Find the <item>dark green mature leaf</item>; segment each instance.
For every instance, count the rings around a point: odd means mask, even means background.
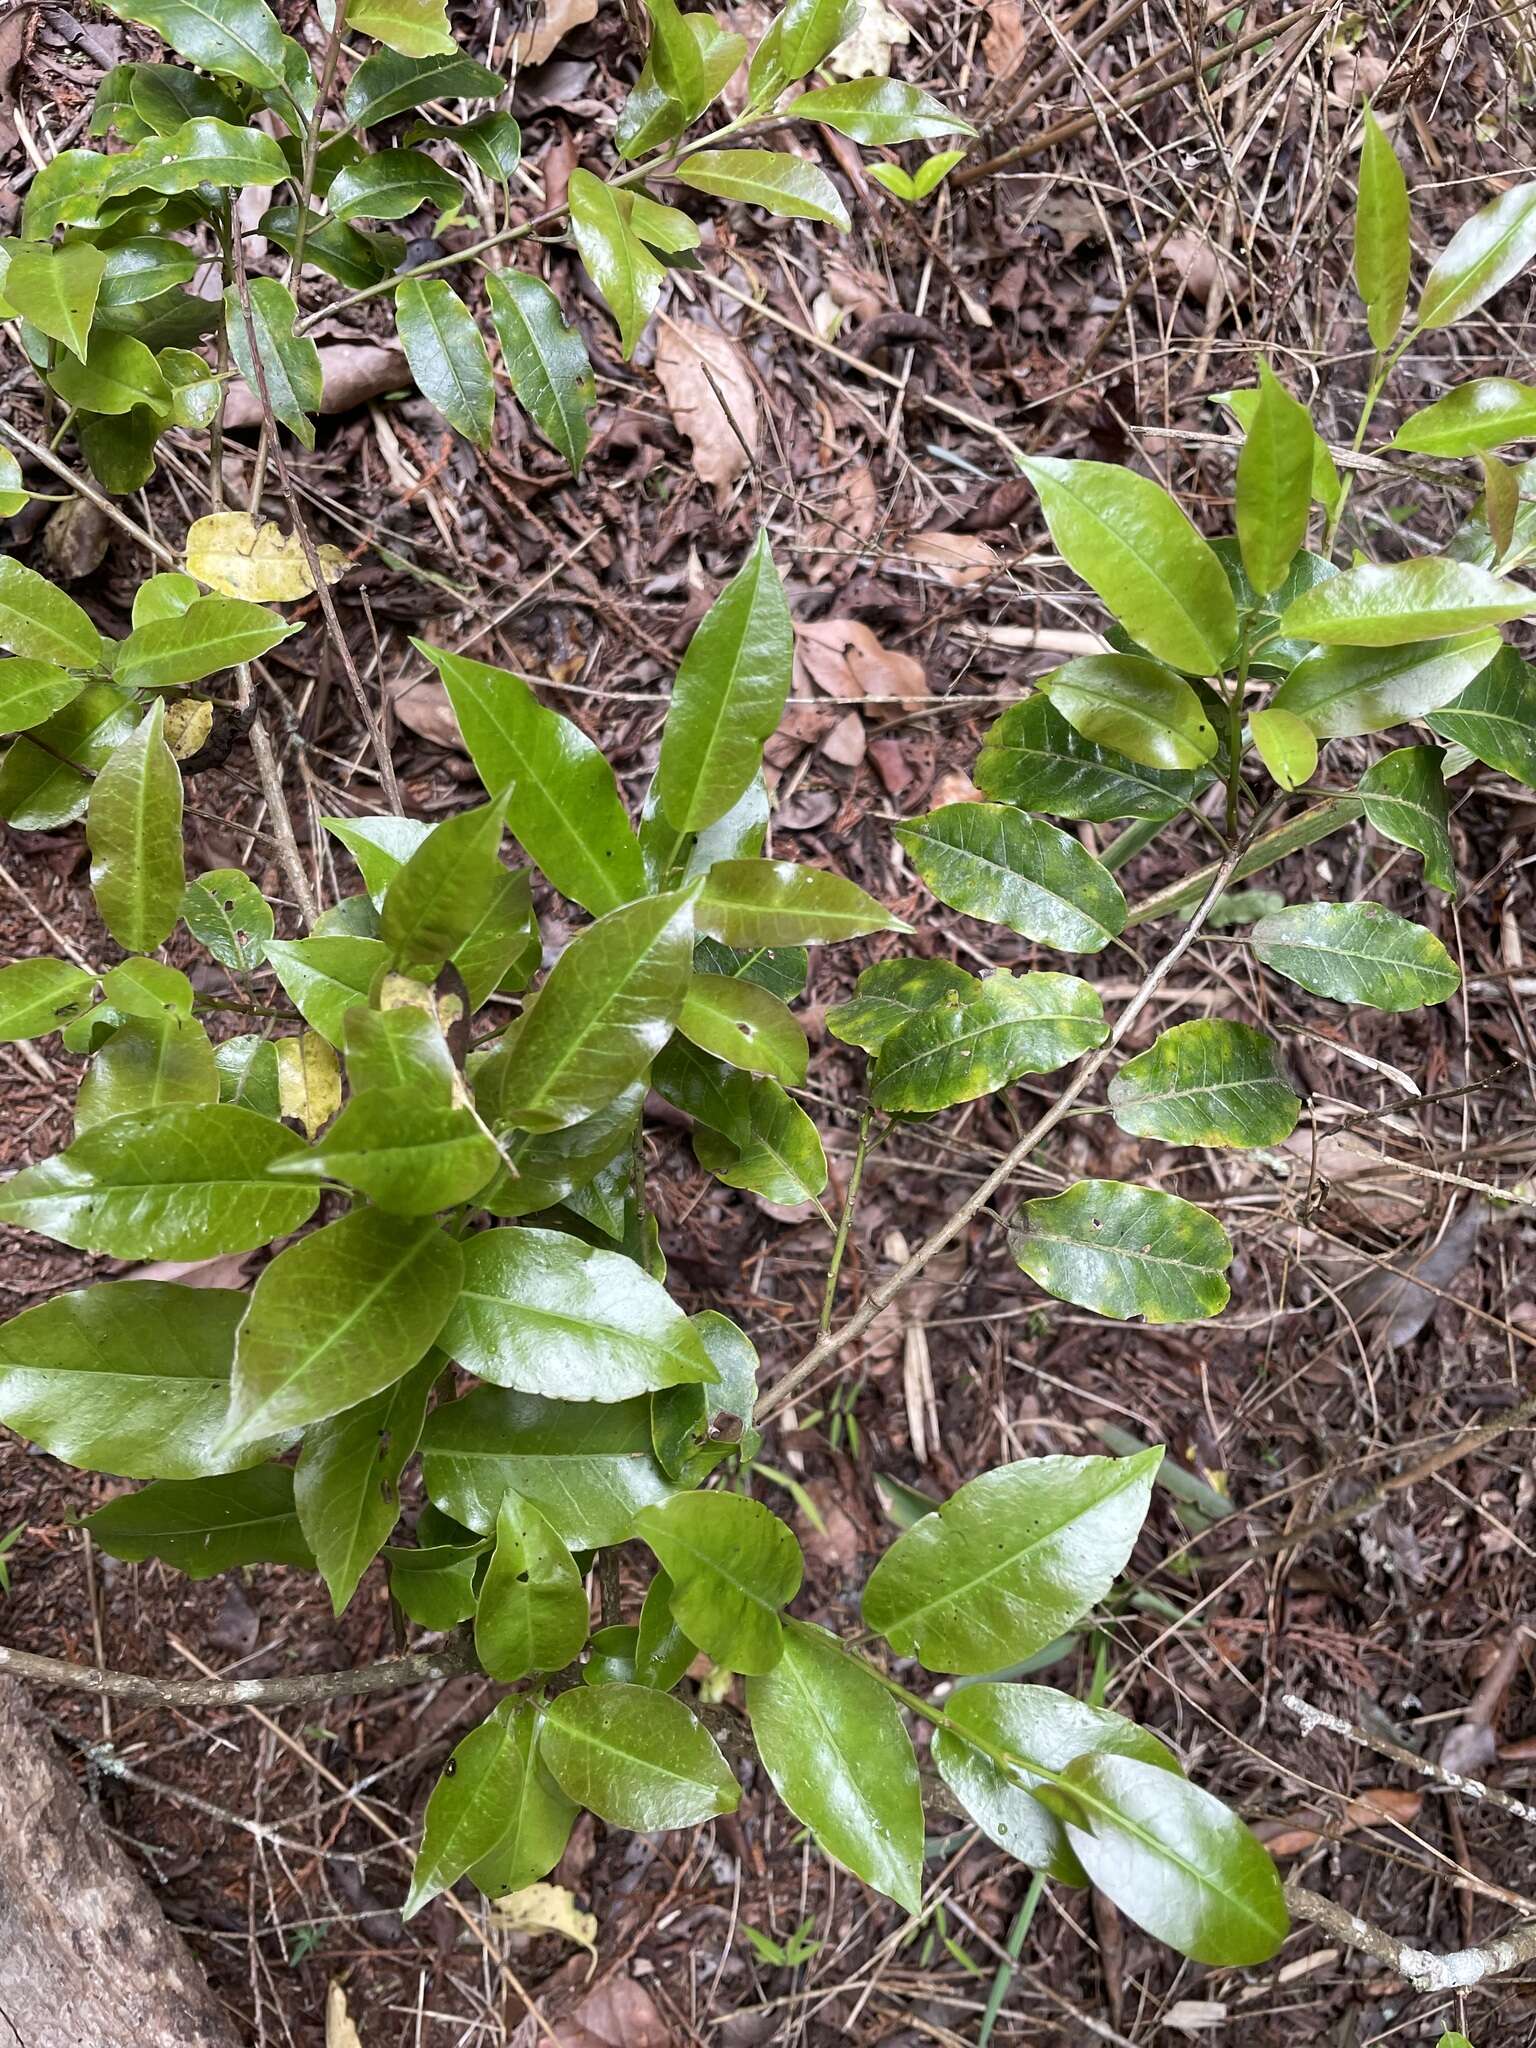
[[[619,1402],[677,1383],[710,1381],[715,1375],[709,1355],[686,1317],[658,1282],[620,1253],[596,1249],[555,1231],[526,1228],[486,1231],[467,1243],[462,1291],[442,1333],[441,1344],[462,1367],[493,1384],[566,1401]]]
[[[1483,304],[1524,268],[1536,253],[1536,183],[1510,186],[1464,224],[1433,265],[1424,283],[1419,306],[1419,326],[1430,330],[1447,326]]]
[[[1057,817],[1105,822],[1126,818],[1171,819],[1196,795],[1206,778],[1205,772],[1167,771],[1140,766],[1127,756],[1082,736],[1043,694],[1035,694],[1010,707],[987,733],[973,773],[977,785],[986,797]]]
[[[827,1172],[824,1151],[815,1125],[775,1082],[732,1069],[676,1039],[657,1060],[653,1083],[666,1098],[695,1118],[694,1149],[700,1163],[730,1186],[749,1188],[767,1200],[787,1204],[817,1199],[826,1188]]]
[[[1238,621],[1231,590],[1220,562],[1174,501],[1156,483],[1116,464],[1032,459],[1021,466],[1039,495],[1051,535],[1066,562],[1093,588],[1135,641],[1159,661],[1202,677],[1220,672],[1234,647]]]
[[[423,1216],[468,1201],[491,1181],[501,1164],[496,1147],[467,1104],[423,1096],[419,1080],[396,1086],[374,1087],[354,1096],[318,1145],[274,1169],[294,1178],[334,1180],[355,1189],[392,1216]]]
[[[1318,760],[1318,742],[1312,727],[1296,714],[1277,705],[1253,712],[1250,722],[1250,732],[1254,746],[1276,784],[1287,791],[1293,791],[1308,783],[1316,772]]]
[[[1438,937],[1372,902],[1344,903],[1316,902],[1289,906],[1258,921],[1250,935],[1259,960],[1315,995],[1392,1012],[1408,1011],[1445,1000],[1460,986],[1460,973]]]
[[[459,204],[464,192],[454,175],[420,150],[390,147],[344,167],[336,174],[326,198],[331,217],[343,223],[361,218],[391,221],[406,218],[427,202],[441,209]]]
[[[694,906],[694,922],[699,933],[735,947],[783,947],[848,939],[879,931],[909,929],[861,889],[841,876],[787,862],[751,858],[716,861],[705,876]]]
[[[897,1704],[878,1678],[825,1629],[790,1621],[784,1631],[783,1655],[768,1675],[749,1678],[746,1701],[756,1747],[774,1787],[796,1818],[810,1828],[823,1850],[914,1915],[920,1907],[924,1832],[921,1792],[915,1754]]]
[[[451,425],[477,447],[488,448],[492,438],[495,396],[493,376],[484,343],[472,315],[453,289],[441,279],[408,279],[396,294],[396,331],[417,386]]]
[[[113,670],[115,682],[128,689],[177,689],[239,664],[256,660],[303,627],[260,605],[220,595],[200,598],[178,613],[138,625],[121,646]]]
[[[243,121],[240,100],[210,79],[201,77],[195,72],[167,63],[127,66],[130,102],[141,122],[158,134],[173,133],[192,117],[211,116],[239,125]]]
[[[122,19],[137,22],[156,30],[177,54],[204,68],[266,90],[283,84],[284,49],[281,28],[263,0],[219,0],[216,9],[203,0],[112,0],[111,11]]]
[[[274,1120],[280,1115],[280,1098],[275,1043],[252,1034],[243,1034],[221,1042],[214,1054],[222,1101]]]
[[[538,1759],[544,1714],[543,1703],[525,1695],[517,1699],[512,1731],[522,1754],[522,1777],[505,1810],[507,1824],[495,1847],[471,1867],[467,1875],[488,1896],[495,1900],[520,1891],[552,1871],[563,1854],[579,1809],[559,1788]]]
[[[313,1570],[314,1560],[303,1537],[293,1503],[294,1471],[283,1465],[263,1464],[241,1471],[187,1480],[159,1480],[133,1494],[121,1496],[86,1518],[84,1525],[104,1552],[131,1562],[155,1557],[199,1581],[245,1565],[268,1562]]]
[[[1536,789],[1536,672],[1510,648],[1504,648],[1454,700],[1428,710],[1427,723],[1441,737],[1461,745],[1482,762]]]
[[[809,91],[795,98],[784,111],[788,116],[817,122],[868,146],[892,145],[956,133],[971,134],[977,132],[930,93],[887,77],[870,77]]]
[[[495,1549],[480,1589],[475,1621],[475,1649],[485,1671],[498,1682],[513,1683],[532,1673],[558,1671],[578,1656],[588,1636],[589,1612],[587,1596],[573,1558],[539,1507],[510,1488],[503,1496],[497,1516]]]
[[[59,359],[48,378],[56,394],[71,406],[94,414],[146,416],[155,428],[169,419],[172,409],[171,385],[152,350],[132,336],[98,327],[92,335],[84,362],[68,357]]]
[[[497,896],[503,871],[498,860],[506,797],[444,819],[415,849],[385,887],[381,908],[381,936],[390,950],[392,965],[404,971],[420,968],[436,972],[479,925]]]
[[[104,490],[121,495],[143,488],[155,473],[155,450],[162,427],[166,424],[166,412],[141,404],[121,418],[83,414],[77,416],[77,436],[89,473]],[[174,415],[174,399],[170,408]]]
[[[98,303],[103,311],[138,305],[190,282],[199,267],[197,257],[189,247],[161,235],[144,235],[117,242],[102,252],[105,267],[101,282]],[[186,595],[194,599],[199,593],[195,583]],[[134,624],[141,623],[135,607]],[[150,583],[163,580],[155,576]]]
[[[1204,705],[1189,684],[1163,664],[1132,654],[1079,657],[1036,681],[1036,687],[1062,717],[1086,739],[1150,770],[1173,771],[1201,770],[1215,757],[1219,742]]]
[[[596,402],[595,382],[587,350],[578,328],[565,321],[558,299],[545,283],[524,270],[488,271],[486,289],[492,320],[500,342],[503,366],[515,395],[550,442],[564,457],[574,475],[579,474],[589,440],[589,421]]]
[[[1454,634],[1520,617],[1536,608],[1536,592],[1468,563],[1432,556],[1390,565],[1364,564],[1321,583],[1292,602],[1281,619],[1281,630],[1329,645],[1388,647]]]
[[[699,1825],[718,1814],[735,1811],[740,1795],[738,1784],[712,1738],[681,1701],[643,1686],[616,1685],[568,1690],[550,1702],[539,1751],[546,1767],[567,1796],[611,1825],[646,1832]]]
[[[10,556],[0,556],[0,646],[21,657],[62,667],[93,668],[102,662],[104,650],[99,632],[81,607],[41,576]]]
[[[763,1073],[792,1087],[804,1084],[809,1051],[803,1029],[780,999],[756,984],[737,976],[693,973],[677,1025],[682,1034],[702,1050],[746,1070]]]
[[[170,134],[139,145],[135,150],[109,160],[113,169],[107,196],[117,198],[145,191],[170,196],[193,191],[202,184],[227,189],[274,186],[288,176],[287,163],[274,139],[251,127],[236,126],[217,118],[196,118]]]
[[[91,323],[107,261],[105,253],[87,241],[56,248],[46,243],[16,246],[3,278],[6,305],[45,335],[63,344],[83,363]]]
[[[807,219],[833,225],[846,234],[850,229],[849,217],[834,183],[818,166],[788,153],[750,148],[699,151],[683,159],[672,173],[680,183],[718,198],[762,207],[777,218]]]
[[[412,643],[439,671],[475,767],[487,789],[513,789],[505,810],[509,828],[555,889],[597,917],[645,895],[647,883],[639,845],[622,804],[612,770],[600,752],[570,720],[542,706],[526,683],[505,671],[416,641]]]
[[[423,1834],[404,1911],[407,1920],[495,1849],[523,1798],[523,1781],[532,1764],[522,1723],[532,1703],[513,1695],[501,1700],[488,1717],[458,1743],[429,1797],[423,1824]]]
[[[1360,736],[1431,714],[1450,704],[1493,662],[1503,644],[1497,631],[1487,630],[1444,639],[1414,641],[1386,648],[1323,647],[1305,658],[1292,669],[1272,699],[1273,707],[1299,717],[1319,738]]]
[[[553,1207],[595,1180],[605,1167],[630,1150],[647,1085],[640,1080],[592,1116],[562,1130],[548,1133],[506,1132],[500,1146],[510,1170],[479,1196],[479,1205],[498,1217],[517,1217]]]
[[[755,107],[767,106],[777,99],[786,86],[813,72],[834,49],[854,32],[865,10],[865,0],[789,0],[769,29],[754,54],[749,79],[750,103]]]
[[[226,331],[236,364],[252,391],[260,395],[263,383],[275,418],[290,429],[306,448],[314,448],[314,427],[310,415],[319,411],[323,393],[323,377],[317,345],[311,339],[296,332],[297,306],[288,288],[273,278],[255,278],[249,282],[249,319],[236,287],[230,286],[224,294]]]
[[[1002,1466],[962,1486],[944,1505],[906,1530],[880,1560],[865,1587],[862,1618],[902,1656],[915,1656],[931,1670],[965,1674],[992,1671],[1021,1662],[1065,1632],[1101,1600],[1129,1557],[1147,1510],[1152,1483],[1163,1454],[1160,1446],[1125,1459],[1050,1456]]]
[[[1087,1824],[1066,1823],[1067,1840],[1093,1883],[1134,1922],[1195,1961],[1232,1967],[1257,1964],[1277,1953],[1290,1924],[1274,1861],[1235,1815],[1205,1790],[1135,1757],[1090,1751],[1066,1766],[1061,1787]]]
[[[22,960],[0,968],[0,1043],[14,1043],[44,1036],[61,1028],[87,1009],[97,978],[93,971],[53,957]]]
[[[425,1628],[444,1631],[473,1616],[477,1602],[475,1581],[488,1544],[484,1541],[462,1544],[437,1544],[419,1548],[388,1548],[383,1553],[388,1573],[390,1594],[408,1618]]]
[[[456,1297],[462,1274],[461,1248],[432,1222],[394,1217],[369,1208],[354,1210],[279,1253],[259,1275],[240,1334],[234,1366],[229,1434],[234,1441],[331,1417],[392,1385],[420,1361],[434,1342]]]
[[[534,1131],[556,1130],[588,1117],[642,1077],[680,1014],[692,969],[693,903],[691,890],[644,899],[600,918],[573,940],[480,1074],[476,1085],[497,1107],[496,1123]]]
[[[181,1104],[216,1103],[219,1099],[219,1076],[205,1028],[193,1018],[163,1013],[150,1017],[128,1017],[97,1052],[81,1084],[76,1101],[76,1132],[123,1114],[140,1114]]]
[[[793,664],[793,631],[787,604],[765,532],[760,532],[746,561],[696,628],[676,676],[662,739],[656,786],[662,812],[677,831],[700,831],[722,817],[745,794],[759,771],[763,742],[776,730],[790,687]]]
[[[344,106],[349,122],[356,128],[369,128],[426,103],[456,99],[494,99],[502,92],[505,83],[495,72],[456,53],[415,58],[388,52],[368,56],[353,74],[345,92]]]
[[[975,976],[945,960],[899,958],[877,963],[860,973],[853,997],[827,1011],[826,1028],[838,1039],[876,1054],[890,1037],[915,1018],[942,1007],[955,1007],[966,1001],[981,985]]]
[[[703,1311],[690,1319],[718,1374],[718,1381],[705,1385],[683,1385],[665,1390],[652,1398],[652,1442],[658,1458],[668,1476],[688,1484],[699,1484],[734,1446],[746,1462],[755,1456],[762,1440],[752,1421],[758,1393],[759,1357],[753,1344],[730,1319],[713,1311]]]
[[[300,1524],[339,1616],[347,1607],[365,1571],[386,1542],[400,1515],[399,1477],[417,1447],[431,1392],[442,1366],[441,1358],[431,1355],[398,1382],[349,1409],[307,1429],[295,1476],[294,1499]]]
[[[1509,378],[1477,379],[1452,390],[1446,397],[1413,415],[1400,427],[1389,446],[1403,450],[1452,457],[1468,455],[1536,437],[1536,388]]]
[[[206,872],[187,885],[180,913],[190,932],[219,963],[237,972],[247,972],[262,961],[266,942],[274,935],[275,915],[255,884],[239,869],[222,869]]]
[[[1354,231],[1354,275],[1360,296],[1365,305],[1372,344],[1381,353],[1389,349],[1400,329],[1408,292],[1411,266],[1410,207],[1406,181],[1397,155],[1371,110],[1366,106]]]
[[[381,283],[405,257],[404,238],[385,230],[363,230],[346,223],[339,223],[312,210],[307,213],[303,249],[304,260],[353,291],[366,290]],[[296,206],[281,206],[269,209],[261,218],[257,230],[291,256],[297,246],[299,211]]]
[[[1279,588],[1306,539],[1311,495],[1314,431],[1308,410],[1280,384],[1266,362],[1259,363],[1260,397],[1236,467],[1236,524],[1245,572],[1255,591],[1266,594]]]
[[[629,360],[656,305],[667,272],[634,233],[612,188],[588,172],[579,168],[571,173],[568,197],[572,232],[585,268],[619,328],[622,357]]]
[[[306,1022],[339,1049],[345,1042],[345,1016],[350,1009],[367,1002],[371,987],[387,965],[389,952],[382,940],[341,934],[296,941],[269,941],[264,956]]]
[[[1109,1102],[1116,1124],[1133,1136],[1157,1138],[1175,1144],[1241,1148],[1282,1144],[1296,1125],[1301,1105],[1282,1069],[1278,1047],[1265,1034],[1245,1025],[1214,1018],[1178,1024],[1163,1032],[1149,1049],[1127,1062],[1109,1084]]]
[[[36,727],[79,696],[84,686],[82,679],[46,662],[18,658],[0,659],[0,733],[12,733]]]
[[[1126,901],[1110,873],[1071,836],[1053,825],[1008,806],[984,803],[956,803],[897,827],[896,834],[925,883],[940,901],[979,919],[1002,924],[1040,942],[1069,951],[1098,952],[1125,927]]]
[[[1089,1882],[1059,1820],[1031,1792],[1048,1780],[1021,1767],[1032,1761],[1049,1773],[1061,1773],[1077,1756],[1099,1753],[1128,1755],[1155,1769],[1182,1776],[1179,1760],[1155,1735],[1120,1715],[1087,1705],[1049,1687],[986,1682],[956,1689],[946,1703],[946,1725],[935,1731],[932,1754],[941,1777],[967,1814],[993,1842],[1020,1861],[1072,1886]],[[1019,1762],[1009,1770],[964,1739],[966,1731]]]
[[[1119,1321],[1142,1317],[1149,1323],[1195,1320],[1218,1314],[1230,1298],[1225,1273],[1233,1255],[1230,1239],[1214,1217],[1187,1201],[1159,1190],[1108,1180],[1079,1182],[1059,1196],[1025,1202],[1011,1236],[1011,1249],[1017,1264],[1050,1294]]]
[[[665,1571],[657,1571],[647,1590],[635,1641],[633,1682],[661,1692],[670,1692],[686,1672],[699,1650],[682,1631],[671,1612],[671,1582]]]
[[[996,1091],[1029,1073],[1052,1072],[1105,1040],[1107,1030],[1099,997],[1088,983],[1068,975],[998,971],[950,998],[919,1012],[883,1038],[871,1077],[871,1099],[877,1108],[890,1112],[928,1114]]]
[[[424,1479],[429,1497],[466,1526],[484,1534],[493,1529],[502,1494],[511,1486],[542,1509],[567,1545],[585,1548],[621,1543],[632,1534],[635,1515],[642,1508],[669,1498],[673,1489],[652,1455],[649,1402],[643,1398],[619,1404],[569,1403],[486,1387],[436,1409],[428,1419],[422,1441]]]
[[[722,1667],[749,1675],[770,1673],[785,1650],[780,1611],[800,1590],[804,1564],[797,1541],[787,1525],[762,1504],[736,1493],[683,1493],[662,1506],[643,1509],[636,1519],[636,1532],[653,1551],[671,1580],[670,1607],[677,1624]]]
[[[135,1478],[188,1479],[224,1471],[268,1454],[264,1445],[232,1457],[214,1450],[226,1413],[236,1331],[247,1302],[242,1292],[125,1280],[62,1293],[0,1326],[0,1421],[70,1465]]]
[[[1425,880],[1432,886],[1454,895],[1456,884],[1454,857],[1449,831],[1449,806],[1444,782],[1442,750],[1433,746],[1415,746],[1395,750],[1371,766],[1358,786],[1368,821],[1393,842],[1419,852],[1423,859]]]

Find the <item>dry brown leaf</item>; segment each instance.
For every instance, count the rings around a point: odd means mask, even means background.
[[[760,424],[755,386],[742,350],[730,337],[698,321],[664,321],[654,361],[676,428],[691,442],[693,466],[697,475],[723,498],[732,483],[746,471],[759,446]]]
[[[1396,1823],[1409,1826],[1416,1820],[1422,1807],[1423,1795],[1420,1791],[1381,1786],[1368,1791],[1349,1802],[1339,1817],[1334,1832],[1349,1833],[1365,1828]],[[1265,1841],[1270,1854],[1278,1858],[1302,1854],[1325,1838],[1319,1829],[1297,1828],[1284,1830]]]
[[[913,536],[906,544],[906,554],[931,568],[940,581],[953,588],[964,588],[984,581],[995,572],[999,559],[995,550],[978,536],[949,531],[930,530]]]
[[[998,84],[1010,78],[1022,61],[1028,46],[1020,0],[995,0],[988,11],[989,25],[982,41],[982,50],[993,81]]]
[[[833,50],[826,61],[826,67],[834,76],[850,80],[888,76],[891,69],[893,48],[908,44],[912,30],[904,18],[881,0],[870,0],[852,34]]]
[[[981,793],[967,774],[958,770],[949,770],[938,778],[932,794],[932,809],[957,803],[974,802],[981,800]]]
[[[1228,279],[1228,268],[1225,256],[1206,238],[1200,234],[1186,233],[1172,235],[1163,245],[1162,255],[1186,284],[1190,295],[1203,303],[1208,302],[1219,284],[1225,286]]]
[[[328,1988],[325,2015],[325,2048],[362,2048],[361,2038],[355,2024],[350,2017],[345,1990],[339,1981],[332,1980]]]
[[[323,383],[319,412],[323,415],[342,413],[392,392],[411,388],[412,380],[403,352],[396,347],[377,344],[340,343],[319,349]],[[259,398],[242,379],[235,378],[227,388],[224,415],[225,427],[250,428],[261,426],[263,415]]]
[[[385,683],[385,696],[396,718],[410,730],[439,746],[460,752],[466,752],[459,726],[442,683],[435,671],[413,677],[397,677]]]
[[[834,618],[800,624],[796,627],[797,693],[804,696],[813,685],[829,695],[852,702],[875,698],[895,699],[910,708],[929,695],[923,666],[912,656],[885,648],[861,621]]]
[[[673,2048],[676,2038],[649,1995],[634,1978],[614,1975],[598,1986],[567,2020],[555,2025],[554,2038],[561,2048]]]
[[[863,719],[857,711],[851,711],[838,721],[820,743],[820,752],[835,764],[855,769],[863,762],[867,746],[867,736]]]
[[[572,29],[594,19],[597,13],[597,0],[546,0],[533,26],[513,36],[508,46],[508,53],[520,68],[534,68],[544,63],[559,43]]]

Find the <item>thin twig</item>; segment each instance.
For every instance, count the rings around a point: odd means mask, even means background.
[[[269,1678],[172,1680],[136,1673],[97,1669],[0,1645],[0,1675],[12,1675],[35,1684],[170,1707],[284,1706],[395,1690],[480,1669],[471,1640],[449,1640],[441,1648],[350,1669]]]

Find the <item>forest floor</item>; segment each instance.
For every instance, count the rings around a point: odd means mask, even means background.
[[[1088,0],[904,0],[885,20],[898,74],[942,90],[981,131],[966,174],[914,222],[860,175],[854,148],[820,137],[854,211],[852,237],[721,210],[632,366],[558,251],[539,252],[593,350],[601,401],[592,456],[576,482],[504,401],[495,446],[479,456],[377,366],[389,316],[364,304],[317,329],[343,409],[290,461],[324,536],[357,558],[335,596],[366,682],[387,704],[406,809],[433,818],[471,801],[475,777],[409,633],[516,669],[604,745],[638,811],[680,648],[758,527],[769,528],[802,636],[796,693],[772,762],[775,849],[842,869],[918,927],[918,948],[973,965],[1032,961],[1028,943],[937,910],[900,860],[890,823],[963,794],[986,725],[1100,616],[1056,562],[1006,448],[1137,462],[1220,520],[1232,497],[1232,443],[1215,398],[1268,354],[1346,446],[1369,353],[1347,282],[1357,109],[1368,93],[1408,165],[1421,256],[1535,157],[1529,5],[1204,10]],[[1454,815],[1461,893],[1432,899],[1414,860],[1369,834],[1323,843],[1262,878],[1279,895],[1369,896],[1436,928],[1465,968],[1460,998],[1401,1018],[1334,1008],[1270,980],[1219,930],[1197,946],[1140,1028],[1218,1012],[1279,1034],[1311,1106],[1290,1146],[1261,1155],[1176,1152],[1079,1120],[1052,1141],[1052,1169],[1150,1178],[1214,1207],[1237,1242],[1231,1310],[1214,1325],[1111,1327],[1033,1293],[989,1214],[771,1429],[756,1489],[791,1518],[809,1562],[802,1614],[847,1617],[905,1486],[939,1496],[1008,1457],[1163,1442],[1184,1476],[1183,1498],[1159,1489],[1123,1606],[1049,1681],[1105,1687],[1276,1843],[1288,1873],[1424,1949],[1483,1941],[1536,1908],[1530,1826],[1485,1800],[1460,1800],[1292,1711],[1290,1695],[1531,1798],[1536,1784],[1536,1481],[1528,1426],[1413,1479],[1415,1464],[1522,1400],[1536,1336],[1536,1241],[1525,1210],[1491,1205],[1478,1185],[1518,1186],[1536,1155],[1529,791],[1487,774]],[[1391,1972],[1303,1926],[1262,1971],[1185,1965],[1086,1894],[1049,1887],[1023,1923],[1028,1873],[966,1829],[934,1842],[921,1924],[830,1869],[751,1775],[740,1813],[698,1833],[631,1838],[584,1819],[557,1874],[598,1917],[597,1959],[438,1903],[405,1928],[396,1911],[425,1793],[488,1689],[458,1679],[322,1712],[156,1712],[48,1696],[95,1797],[255,2044],[319,2048],[337,1982],[365,2048],[801,2043],[1314,2042],[1349,2048],[1463,2027],[1479,2048],[1536,2042],[1536,1972],[1467,1995],[1414,1996]],[[390,1610],[377,1571],[339,1623],[316,1582],[273,1568],[203,1585],[94,1554],[75,1519],[115,1487],[0,1440],[0,1537],[13,1528],[0,1637],[24,1648],[163,1675],[327,1669],[391,1653]],[[648,1128],[648,1178],[676,1291],[745,1325],[772,1381],[814,1334],[830,1246],[823,1222],[720,1187],[663,1110]],[[843,1312],[972,1189],[1053,1087],[1027,1081],[1010,1096],[900,1130],[870,1158],[843,1279]],[[20,178],[81,132],[102,69],[159,46],[139,29],[40,5],[0,22],[0,137]],[[612,117],[638,59],[622,8],[551,0],[556,39],[512,93],[534,179],[553,195]],[[300,843],[326,862],[321,813],[382,807],[345,678],[319,632],[269,662]],[[75,832],[3,835],[0,955],[101,944]],[[119,632],[144,559],[111,526],[32,505],[7,537]],[[889,938],[813,955],[810,1087],[840,1197],[852,1157],[863,1067],[819,1022]],[[1413,356],[1394,395],[1409,410],[1457,375],[1522,374],[1532,341],[1528,283]],[[77,1065],[51,1043],[1,1050],[8,1169],[64,1143]],[[1409,495],[1381,464],[1362,471],[1356,516],[1384,552],[1444,540],[1472,502],[1465,472],[1436,467]],[[251,762],[240,746],[190,787],[193,860],[223,867],[267,846]],[[112,1265],[7,1232],[0,1301],[6,1313]],[[174,540],[207,502],[206,458],[177,440],[136,514]],[[1133,900],[1208,857],[1189,823],[1166,830],[1123,874]],[[1123,999],[1172,927],[1159,925],[1077,968]],[[464,47],[503,69],[513,17],[457,9]],[[685,344],[704,327],[736,419],[729,431]],[[255,434],[235,427],[225,457],[232,492],[248,482]],[[1,368],[24,427],[33,401],[14,357]],[[88,1763],[105,1741],[131,1781]]]

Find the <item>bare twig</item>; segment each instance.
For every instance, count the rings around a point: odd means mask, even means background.
[[[166,1707],[282,1706],[391,1691],[480,1669],[471,1641],[454,1639],[437,1649],[349,1669],[270,1678],[169,1680],[143,1674],[97,1669],[0,1645],[0,1675],[12,1675],[38,1685],[145,1702]]]
[[[1322,1727],[1372,1751],[1410,1771],[1462,1795],[1495,1806],[1528,1823],[1536,1823],[1536,1808],[1497,1788],[1466,1777],[1365,1728],[1307,1702],[1295,1694],[1285,1694],[1281,1703],[1300,1721],[1304,1736]]]
[[[1293,1882],[1285,1886],[1285,1899],[1293,1915],[1321,1928],[1326,1934],[1375,1958],[1423,1993],[1468,1989],[1491,1977],[1509,1973],[1536,1959],[1536,1923],[1528,1924],[1483,1945],[1442,1954],[1418,1949],[1364,1920],[1325,1897]]]

